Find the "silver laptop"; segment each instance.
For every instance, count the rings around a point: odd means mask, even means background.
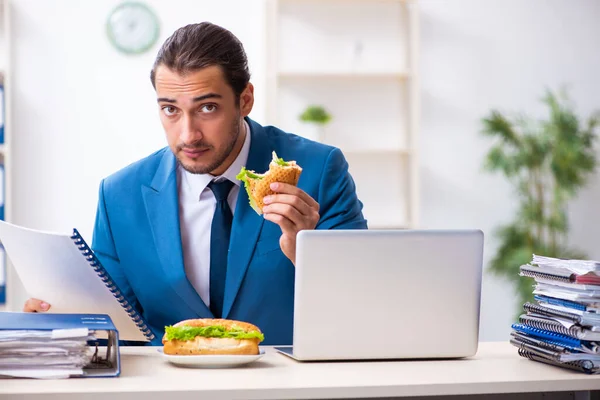
[[[468,357],[476,354],[478,343],[483,253],[483,233],[479,230],[306,230],[297,235],[293,346],[276,348],[281,352],[299,360],[427,359]]]

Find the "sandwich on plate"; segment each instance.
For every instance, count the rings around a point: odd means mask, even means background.
[[[259,343],[264,340],[264,335],[257,326],[246,322],[224,319],[188,319],[166,327],[162,341],[164,354],[175,355],[255,355],[259,354]]]

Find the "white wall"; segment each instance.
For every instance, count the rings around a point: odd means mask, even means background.
[[[596,43],[600,33],[600,3],[594,0],[496,0],[421,0],[421,57],[422,115],[421,148],[421,217],[424,227],[480,227],[486,234],[486,261],[492,256],[497,242],[491,237],[492,228],[510,219],[514,205],[510,200],[511,191],[501,177],[481,173],[482,158],[489,145],[479,134],[479,120],[493,107],[509,110],[530,110],[539,115],[543,110],[537,101],[545,87],[571,82],[573,96],[583,114],[598,107],[600,56]],[[34,228],[67,231],[76,226],[86,237],[91,238],[99,179],[164,145],[165,141],[157,117],[154,95],[147,75],[157,49],[137,58],[118,55],[108,44],[103,25],[110,9],[120,1],[38,0],[13,0],[13,48],[15,141],[14,222]],[[264,0],[237,0],[214,2],[193,0],[147,1],[159,14],[163,24],[161,42],[177,27],[190,22],[210,20],[230,28],[243,41],[249,55],[257,96],[253,119],[264,120]],[[505,284],[487,275],[483,285],[481,340],[501,340],[507,337],[514,313],[513,294]],[[572,208],[573,237],[592,257],[600,259],[600,250],[593,245],[599,231],[594,201],[600,191],[599,177]]]
[[[491,143],[479,134],[481,128],[480,121],[493,107],[506,111],[528,111],[541,118],[545,110],[539,101],[546,86],[555,88],[568,83],[578,111],[587,116],[592,109],[600,109],[600,54],[598,50],[600,2],[593,0],[564,1],[560,0],[485,0],[423,0],[421,4],[421,55],[422,117],[421,144],[422,222],[425,227],[480,227],[486,233],[485,250],[486,262],[494,255],[497,243],[493,236],[493,229],[500,224],[511,222],[515,204],[511,199],[512,191],[501,176],[483,173],[481,167],[485,153]],[[516,312],[513,290],[501,281],[486,275],[483,287],[481,337],[485,339],[506,339]],[[579,244],[593,258],[600,259],[600,249],[594,239],[599,233],[600,214],[593,204],[600,190],[600,179],[596,176],[591,187],[583,193],[572,209],[573,242]]]

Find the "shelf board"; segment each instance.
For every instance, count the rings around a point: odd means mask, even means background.
[[[393,224],[395,223],[369,223],[368,217],[367,219],[368,229],[387,230],[400,230],[410,229],[412,228],[408,225],[403,223]]]
[[[409,3],[416,0],[277,0],[281,3],[314,3],[319,2],[340,3],[355,3],[359,2],[370,3]]]
[[[281,71],[277,73],[279,78],[288,79],[389,79],[404,80],[410,78],[410,72],[406,71],[359,71],[355,72],[347,71],[349,72],[338,71],[340,72],[332,71]]]
[[[408,149],[348,149],[340,148],[344,155],[355,156],[366,156],[383,155],[387,156],[389,155],[410,156],[412,152]]]

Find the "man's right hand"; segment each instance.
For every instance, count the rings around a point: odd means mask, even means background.
[[[49,310],[51,306],[47,303],[41,300],[30,298],[25,302],[23,310],[25,312],[44,312]]]

